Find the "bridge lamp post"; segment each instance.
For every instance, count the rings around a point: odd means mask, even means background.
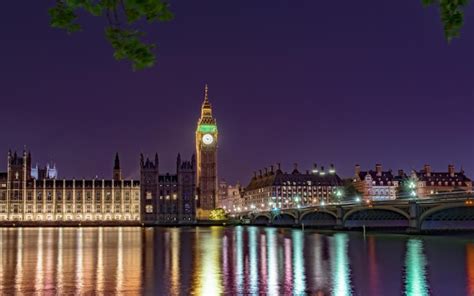
[[[355,202],[360,203],[361,202],[361,198],[358,196],[355,197]]]
[[[408,186],[410,190],[410,195],[414,198],[418,197],[416,195],[416,185],[414,181],[410,181]]]
[[[341,203],[339,202],[341,202],[341,197],[342,199],[343,194],[342,190],[337,190],[336,193],[337,202]]]

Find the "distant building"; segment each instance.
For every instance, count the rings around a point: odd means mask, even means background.
[[[38,222],[45,221],[51,222],[58,221],[115,221],[119,222],[130,221],[140,221],[140,181],[118,179],[112,180],[88,179],[59,179],[56,168],[47,166],[45,169],[31,168],[31,154],[24,151],[22,156],[8,152],[7,172],[0,173],[0,221],[34,221]]]
[[[194,155],[191,161],[182,161],[178,154],[176,166],[176,174],[159,174],[158,157],[156,156],[154,162],[141,157],[140,164],[141,180],[122,180],[122,172],[118,155],[116,155],[112,174],[113,178],[108,180],[100,179],[59,179],[55,166],[41,169],[31,167],[31,154],[24,151],[22,156],[9,152],[7,172],[0,173],[0,221],[37,222],[81,222],[86,221],[98,223],[107,222],[121,223],[130,222],[149,224],[162,224],[191,223],[195,221],[196,209],[196,161]]]
[[[236,185],[230,185],[224,180],[219,181],[219,191],[217,203],[217,207],[223,209],[228,212],[234,209],[241,208],[242,206],[241,186],[238,182]]]
[[[362,193],[364,200],[375,201],[391,200],[396,199],[397,192],[397,188],[399,184],[399,179],[392,174],[392,170],[384,171],[382,169],[382,165],[376,163],[375,170],[361,171],[360,165],[356,165],[355,168],[354,184],[357,190]]]
[[[463,192],[472,193],[472,183],[471,179],[467,177],[462,169],[456,173],[454,165],[449,165],[447,171],[441,172],[433,172],[431,166],[427,164],[424,168],[418,171],[412,171],[410,178],[416,187],[416,193],[417,197],[439,197],[448,196],[454,197],[453,193],[461,193]]]
[[[263,172],[261,169],[258,174],[255,172],[253,177],[243,192],[243,210],[268,210],[276,208],[282,209],[303,207],[322,204],[332,202],[341,199],[343,182],[337,174],[333,165],[326,172],[322,166],[319,170],[315,164],[312,170],[302,173],[298,170],[296,163],[292,173],[283,172],[278,163],[276,171],[272,165],[269,171],[266,167]]]

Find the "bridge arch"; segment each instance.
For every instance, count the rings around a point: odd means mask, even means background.
[[[428,210],[421,214],[418,220],[418,225],[421,230],[444,230],[442,229],[459,230],[474,229],[474,206],[469,206],[463,203],[457,203],[455,204],[448,204],[437,206]]]
[[[252,224],[259,225],[266,225],[270,224],[272,219],[271,220],[271,215],[265,213],[261,213],[253,216],[251,220],[252,222]]]
[[[297,224],[297,218],[293,213],[289,212],[283,212],[273,217],[272,222],[273,225],[281,225],[290,226],[295,224],[296,222]]]
[[[410,218],[409,214],[402,210],[394,207],[388,206],[376,206],[374,207],[361,207],[355,208],[349,211],[345,214],[343,218],[343,222],[345,227],[360,227],[364,226],[371,227],[408,227]]]
[[[300,219],[300,223],[305,225],[306,226],[335,226],[337,223],[337,216],[335,213],[325,210],[315,210],[311,211],[308,211],[301,214]]]

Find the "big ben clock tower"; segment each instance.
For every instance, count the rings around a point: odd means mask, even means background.
[[[196,144],[197,166],[197,176],[199,197],[198,202],[198,218],[207,219],[209,216],[211,210],[215,209],[216,205],[217,187],[217,152],[218,134],[216,121],[212,114],[212,107],[208,99],[208,88],[206,83],[204,101],[201,108],[201,116],[198,121],[196,132]]]

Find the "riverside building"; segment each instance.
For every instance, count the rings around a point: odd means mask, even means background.
[[[196,200],[195,177],[195,160],[194,155],[191,161],[181,161],[179,154],[177,160],[177,173],[172,175],[168,174],[159,175],[157,155],[153,163],[142,156],[140,162],[141,180],[126,180],[122,178],[122,172],[118,155],[116,155],[111,179],[59,179],[56,168],[47,167],[44,169],[32,168],[31,153],[25,151],[20,155],[8,151],[7,172],[0,172],[0,222],[35,224],[63,224],[85,222],[92,224],[143,224],[190,223],[195,222],[195,206]]]
[[[278,163],[276,171],[272,165],[269,169],[259,170],[259,173],[255,172],[253,177],[243,192],[243,205],[240,211],[265,211],[275,209],[297,208],[318,205],[323,205],[327,203],[340,201],[343,193],[342,188],[343,184],[342,180],[336,173],[334,165],[331,165],[329,170],[325,171],[324,167],[319,168],[315,164],[312,170],[301,173],[298,169],[296,163],[292,172],[283,172]]]

